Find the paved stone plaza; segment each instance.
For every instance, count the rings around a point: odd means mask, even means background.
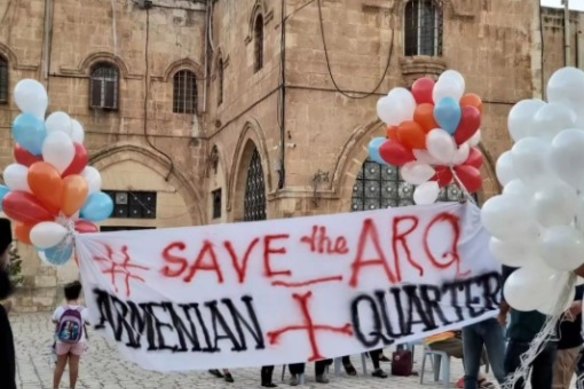
[[[113,347],[100,336],[89,332],[91,351],[82,360],[78,389],[100,388],[109,389],[143,389],[154,388],[167,389],[190,388],[223,388],[238,389],[259,388],[259,369],[240,369],[232,371],[236,382],[231,384],[215,378],[205,372],[184,374],[160,374],[142,370],[133,364],[122,360]],[[52,389],[52,363],[50,350],[53,326],[50,322],[50,314],[45,313],[37,314],[22,314],[11,317],[17,350],[17,380],[19,389]],[[308,369],[307,386],[328,389],[353,388],[357,389],[398,388],[437,388],[436,384],[419,385],[419,377],[377,379],[369,376],[348,377],[343,374],[339,377],[332,377],[329,385],[315,384],[312,366]],[[462,376],[462,365],[457,361],[452,361],[452,381]],[[417,349],[415,370],[419,370],[421,366],[421,352]],[[282,367],[278,366],[274,375],[276,383],[280,384]],[[360,358],[353,358],[355,367],[361,372]],[[66,371],[61,388],[69,388]],[[279,387],[290,387],[285,383]],[[429,371],[427,377],[432,377]],[[385,353],[389,356],[389,350]]]

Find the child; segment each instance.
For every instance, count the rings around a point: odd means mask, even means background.
[[[57,360],[54,375],[53,389],[58,389],[66,365],[69,364],[70,388],[75,389],[76,382],[78,377],[79,362],[80,358],[87,346],[87,339],[85,326],[88,322],[88,309],[79,304],[79,300],[82,287],[78,280],[65,286],[64,293],[65,291],[66,304],[56,309],[53,316],[53,322],[56,323],[56,348]]]

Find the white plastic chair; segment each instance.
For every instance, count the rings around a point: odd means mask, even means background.
[[[445,386],[447,389],[450,385],[450,356],[446,352],[433,350],[425,345],[424,347],[424,353],[420,375],[420,384],[424,385],[424,377],[426,370],[426,362],[429,357],[434,377],[434,383]]]

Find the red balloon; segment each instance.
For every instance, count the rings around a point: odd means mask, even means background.
[[[473,106],[467,106],[462,108],[462,115],[460,123],[457,129],[454,137],[456,142],[460,145],[468,140],[479,130],[481,123],[481,114],[479,109]]]
[[[12,219],[26,224],[35,225],[44,221],[54,221],[54,216],[49,211],[45,209],[35,196],[25,192],[10,192],[4,199],[2,204],[3,206],[4,213]]]
[[[429,103],[433,104],[433,92],[435,81],[428,77],[424,77],[415,81],[412,86],[411,91],[417,103],[418,104]]]
[[[87,165],[89,161],[88,154],[86,148],[81,144],[75,142],[75,156],[73,160],[67,169],[63,172],[62,177],[66,177],[70,175],[79,174],[84,170]]]
[[[390,140],[382,144],[380,148],[380,155],[383,160],[389,164],[396,166],[401,166],[408,162],[415,160],[415,158],[411,151],[404,146],[400,143],[395,141]]]
[[[435,179],[438,183],[441,188],[443,188],[451,184],[453,180],[453,175],[451,170],[447,167],[442,167],[442,166],[436,168],[436,172]]]
[[[37,162],[42,161],[42,156],[36,156],[31,153],[27,150],[23,148],[18,144],[15,144],[14,148],[14,152],[13,152],[15,160],[20,164],[28,167],[32,165],[33,163]]]
[[[454,168],[457,176],[459,180],[464,186],[469,193],[474,193],[478,191],[482,185],[482,180],[479,169],[469,165],[462,165]]]
[[[99,228],[93,223],[89,221],[85,220],[79,220],[75,222],[75,230],[80,233],[91,233],[98,232]]]
[[[483,156],[481,152],[478,148],[474,147],[470,149],[469,157],[468,158],[464,164],[472,166],[480,170],[483,164]]]

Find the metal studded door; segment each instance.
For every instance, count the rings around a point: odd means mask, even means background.
[[[244,221],[249,221],[266,220],[266,202],[264,178],[263,169],[261,163],[261,159],[257,149],[254,148],[248,169],[244,200]]]

